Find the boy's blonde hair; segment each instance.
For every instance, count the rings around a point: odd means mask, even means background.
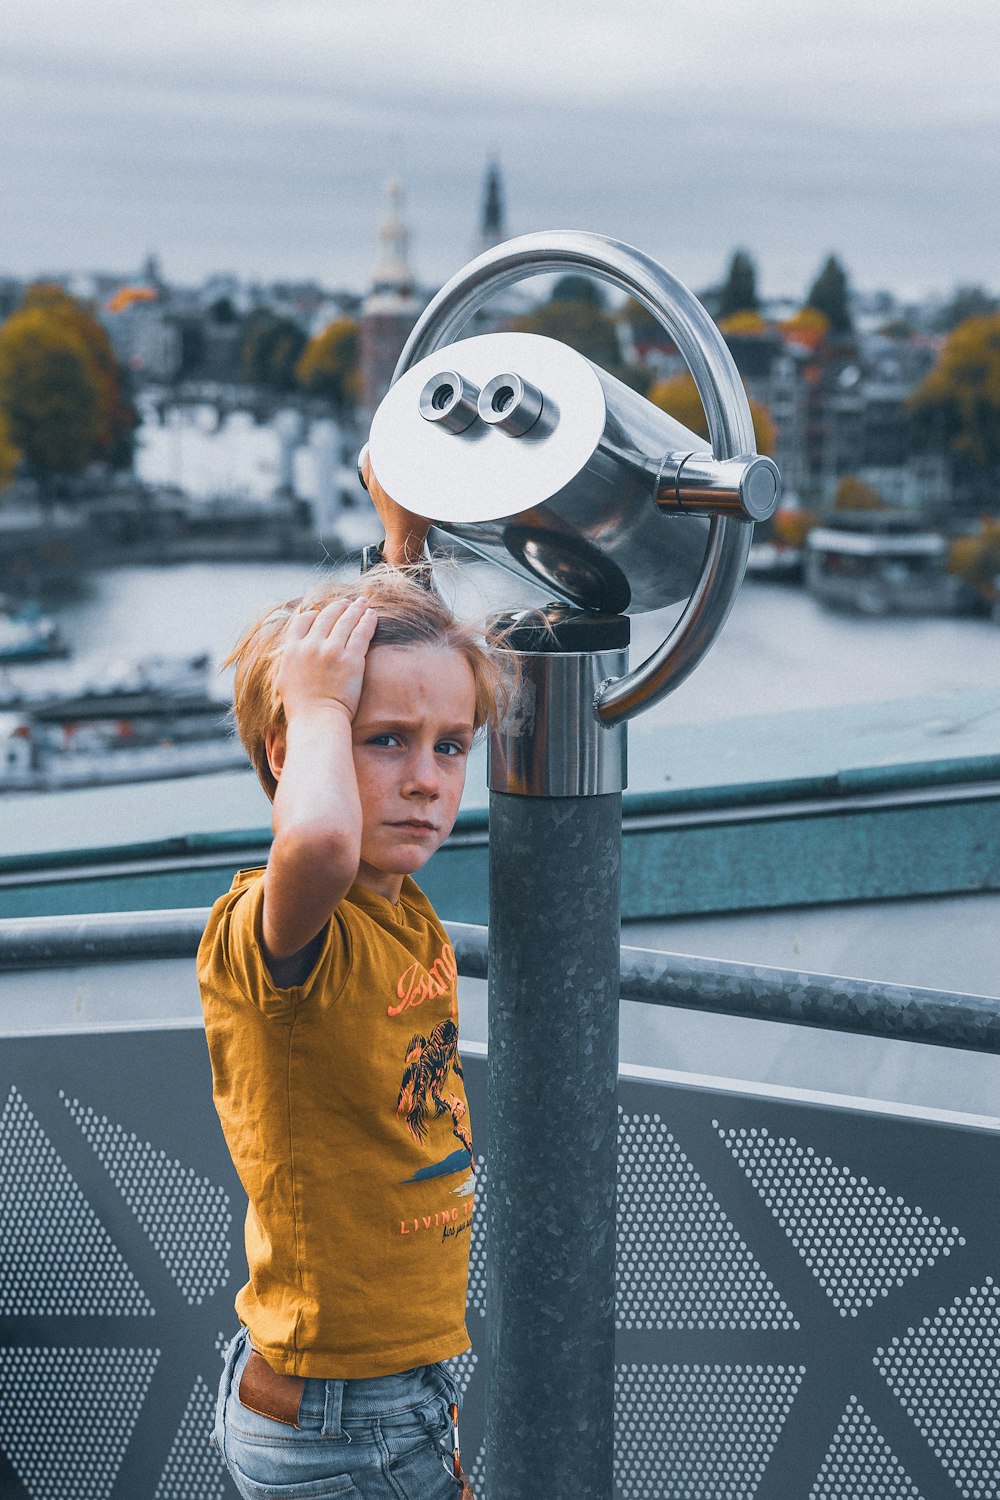
[[[475,731],[495,725],[510,701],[512,682],[489,628],[461,621],[411,570],[382,565],[352,581],[326,580],[309,593],[270,609],[247,630],[222,666],[235,665],[233,717],[239,734],[268,797],[273,799],[278,785],[268,761],[266,744],[269,734],[287,723],[276,682],[289,623],[300,612],[319,610],[333,601],[365,596],[378,611],[378,623],[369,649],[385,646],[433,646],[454,649],[470,664],[475,684]]]

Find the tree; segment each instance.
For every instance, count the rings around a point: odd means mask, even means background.
[[[824,313],[812,306],[804,306],[796,313],[779,325],[782,336],[791,344],[813,351],[820,345],[830,332],[830,321]]]
[[[617,322],[629,329],[634,339],[646,342],[667,342],[669,337],[662,323],[639,302],[634,298],[628,297],[616,315]]]
[[[838,482],[834,500],[834,509],[838,511],[873,511],[886,509],[886,503],[881,493],[872,485],[852,474],[843,476]]]
[[[570,273],[559,278],[552,289],[550,297],[551,302],[565,302],[578,303],[603,310],[607,310],[607,298],[599,282],[592,277]]]
[[[208,310],[210,318],[219,325],[231,325],[238,322],[238,314],[230,296],[223,295],[211,303]]]
[[[849,284],[846,272],[837,258],[831,254],[825,262],[811,288],[806,299],[807,305],[822,312],[829,321],[831,332],[838,335],[846,335],[854,332],[849,303]]]
[[[739,249],[732,255],[726,280],[720,291],[716,314],[717,321],[741,312],[756,312],[759,308],[759,300],[756,287],[756,269],[754,261],[745,250]]]
[[[688,373],[655,383],[647,393],[647,399],[708,442],[709,436],[707,419],[693,378]],[[749,404],[758,450],[762,454],[773,454],[777,439],[777,429],[768,409],[751,398]]]
[[[295,369],[307,342],[306,335],[298,324],[289,318],[265,311],[253,313],[247,320],[240,346],[240,367],[242,376],[248,383],[268,387],[283,394],[295,389]]]
[[[986,476],[992,476],[1000,464],[1000,313],[965,320],[948,337],[935,364],[908,402],[918,438],[924,446],[948,449],[966,457]]]
[[[622,360],[614,318],[599,306],[587,301],[551,299],[528,314],[511,320],[510,328],[515,331],[537,334],[564,342],[612,374],[622,374]]]
[[[0,404],[0,492],[7,488],[13,479],[21,455],[13,441],[11,434],[9,420],[4,407]]]
[[[744,336],[757,336],[767,333],[768,325],[766,321],[759,313],[747,310],[727,316],[719,322],[719,328],[723,335]]]
[[[306,393],[326,399],[338,414],[345,414],[357,404],[361,393],[359,362],[359,332],[357,323],[350,318],[342,317],[333,321],[309,342],[298,361],[295,372],[298,383]]]
[[[26,309],[37,309],[75,334],[83,347],[90,377],[98,393],[99,407],[98,434],[92,458],[104,461],[118,469],[130,468],[134,453],[134,435],[141,420],[131,398],[131,374],[119,363],[107,332],[87,306],[57,285],[37,283],[27,289],[21,306]]]
[[[82,471],[98,452],[101,435],[101,394],[94,379],[86,345],[77,330],[67,321],[53,315],[43,306],[24,306],[12,315],[0,330],[0,399],[12,443],[22,452],[30,474],[35,478],[44,497],[50,493],[54,479]]]
[[[996,312],[1000,306],[995,298],[980,285],[958,285],[948,303],[943,306],[934,319],[934,327],[936,331],[949,333],[961,323],[972,317],[984,317]]]
[[[762,535],[768,535],[776,542],[789,547],[800,548],[805,546],[809,533],[819,523],[816,515],[810,511],[792,506],[779,506],[769,521],[764,523]]]
[[[949,557],[949,571],[962,579],[991,604],[1000,596],[1000,522],[984,518],[978,534],[957,539],[951,545]]]

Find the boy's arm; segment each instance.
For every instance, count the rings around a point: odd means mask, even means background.
[[[352,748],[352,722],[360,697],[366,654],[377,623],[377,613],[362,600],[334,602],[319,612],[303,613],[291,622],[276,683],[286,716],[286,730],[270,735],[267,748],[278,783],[273,805],[273,840],[265,875],[262,932],[265,955],[274,980],[281,987],[304,981],[317,955],[323,930],[355,879],[360,861],[361,813]]]
[[[362,480],[371,498],[385,530],[385,541],[382,547],[382,558],[385,563],[398,567],[417,565],[425,560],[424,547],[430,524],[426,519],[406,510],[395,502],[381,486],[372,470],[367,447],[362,452],[359,468]]]

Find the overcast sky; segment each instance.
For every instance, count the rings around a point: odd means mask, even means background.
[[[975,280],[1000,290],[997,253],[1000,185],[1000,5],[991,0],[605,0],[233,0],[0,0],[0,274],[138,266],[152,250],[169,279],[195,280],[215,269],[262,277],[309,277],[362,291],[371,278],[385,179],[395,170],[405,179],[415,272],[427,285],[443,280],[465,261],[472,246],[486,160],[496,155],[503,171],[510,233],[557,227],[591,228],[639,244],[697,289],[718,280],[735,245],[750,248],[766,293],[802,295],[826,253],[840,253],[856,286],[917,294]]]

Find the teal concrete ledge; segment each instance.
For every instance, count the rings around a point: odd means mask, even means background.
[[[670,727],[640,720],[630,728],[630,786],[623,803],[622,915],[628,920],[1000,890],[1000,695],[993,693]],[[236,869],[264,863],[269,848],[268,803],[248,772],[139,787],[108,788],[96,793],[0,799],[0,918],[209,905],[229,884]],[[488,818],[483,767],[478,757],[453,835],[421,874],[421,882],[442,914],[457,922],[486,922]]]
[[[994,782],[956,781],[866,791],[813,793],[810,797],[745,796],[724,806],[681,807],[670,793],[625,798],[623,823],[622,912],[625,920],[845,902],[1000,890],[1000,777]],[[160,842],[0,858],[0,918],[209,905],[230,883],[236,870],[266,861],[270,834],[262,829],[235,836],[206,835]],[[438,909],[456,922],[487,921],[488,820],[484,809],[463,813],[453,834],[421,874],[421,883]]]

